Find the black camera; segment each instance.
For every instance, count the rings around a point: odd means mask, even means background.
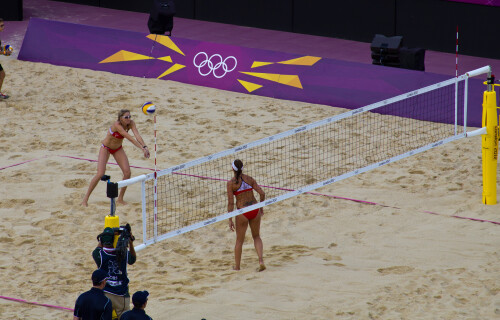
[[[114,232],[119,235],[116,246],[115,251],[117,257],[117,261],[120,262],[124,259],[125,259],[127,255],[127,251],[129,244],[130,241],[134,241],[136,239],[132,236],[131,232],[131,228],[130,224],[127,223],[125,226],[121,226],[117,228],[113,228]]]

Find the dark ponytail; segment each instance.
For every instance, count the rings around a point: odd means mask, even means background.
[[[242,173],[243,164],[241,160],[237,159],[233,161],[234,165],[238,170],[236,171],[235,169],[235,174],[236,180],[237,182],[240,178]],[[234,168],[233,169],[234,171]]]

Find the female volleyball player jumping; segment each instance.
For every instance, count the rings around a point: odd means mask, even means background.
[[[109,128],[100,148],[98,159],[97,174],[92,178],[87,192],[82,202],[82,206],[88,206],[88,200],[92,192],[106,171],[106,165],[109,159],[110,155],[113,155],[117,163],[120,167],[123,173],[123,179],[129,179],[131,176],[131,172],[130,167],[126,153],[122,147],[123,139],[126,138],[143,151],[146,158],[151,157],[148,149],[139,133],[135,123],[131,118],[130,111],[123,108],[118,114],[118,120],[113,123]],[[121,204],[126,204],[123,199],[126,187],[120,189],[120,191],[117,202]],[[134,135],[134,137],[127,132],[131,129]]]
[[[236,230],[235,259],[235,263],[234,270],[240,270],[240,266],[242,251],[242,247],[244,242],[246,231],[249,224],[251,230],[255,248],[259,259],[259,265],[258,271],[262,271],[266,269],[263,259],[263,243],[260,237],[260,227],[261,217],[264,213],[262,208],[256,209],[235,217],[236,224],[234,224],[232,218],[229,219],[229,227],[231,231]],[[234,176],[227,184],[228,208],[228,212],[234,211],[234,197],[236,197],[236,206],[238,209],[252,205],[257,203],[253,190],[260,194],[260,202],[265,201],[265,194],[253,178],[242,173],[243,165],[242,160],[235,159],[232,164]]]

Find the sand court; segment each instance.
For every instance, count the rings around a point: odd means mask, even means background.
[[[482,206],[481,149],[479,136],[460,140],[317,190],[320,195],[306,194],[266,207],[261,230],[267,271],[255,273],[258,262],[249,234],[244,245],[241,272],[231,271],[235,235],[229,231],[226,223],[219,223],[155,244],[138,253],[137,263],[129,267],[130,291],[147,290],[151,293],[146,312],[155,319],[491,319],[500,317],[498,247],[500,222],[498,206]],[[100,141],[120,108],[130,109],[145,143],[153,145],[153,119],[141,114],[139,108],[146,100],[157,104],[158,164],[163,169],[341,113],[345,110],[325,106],[253,96],[160,80],[135,78],[108,73],[0,58],[8,77],[4,89],[12,94],[9,100],[0,102],[3,115],[0,120],[0,253],[1,295],[72,309],[77,296],[90,288],[90,274],[95,268],[91,254],[110,208],[104,183],[98,184],[89,201],[88,208],[79,205],[95,170]],[[0,299],[0,313],[4,319],[73,319],[70,311]],[[128,188],[125,199],[130,204],[116,207],[121,223],[130,222],[137,239],[142,237],[140,192],[138,184]],[[151,172],[155,160],[144,158],[139,150],[126,141],[123,145],[131,163],[133,176]],[[111,163],[106,169],[113,181],[121,180],[121,170]],[[232,174],[228,163],[228,178]]]

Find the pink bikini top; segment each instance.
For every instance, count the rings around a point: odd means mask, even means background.
[[[109,129],[109,133],[114,137],[118,139],[124,139],[124,137],[118,132],[114,132],[111,130],[111,126]]]
[[[234,192],[234,194],[235,196],[244,192],[253,190],[253,188],[242,179],[242,182],[240,186],[237,191]]]

